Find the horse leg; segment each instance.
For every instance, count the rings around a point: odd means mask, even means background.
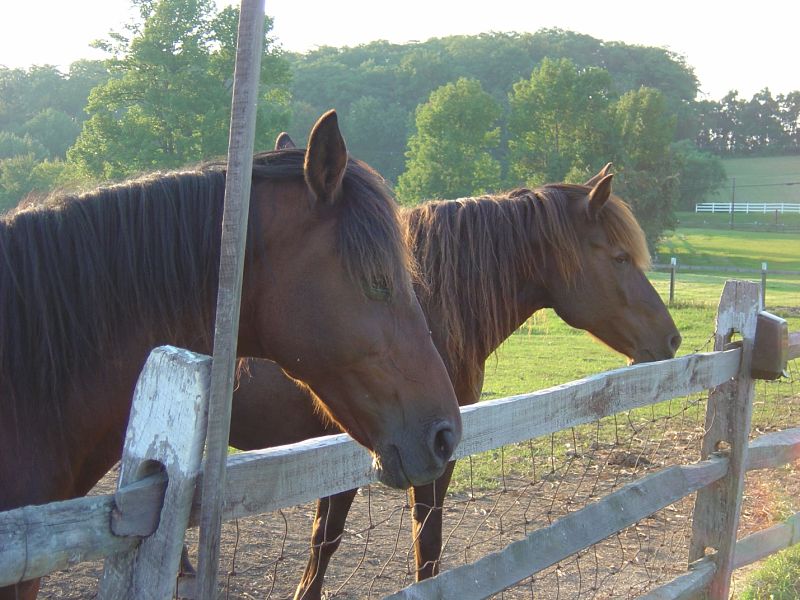
[[[40,584],[40,579],[35,579],[13,585],[0,588],[0,600],[35,600],[39,590]]]
[[[357,490],[353,489],[328,497],[319,499],[317,505],[311,540],[311,551],[308,563],[295,593],[294,600],[316,600],[321,597],[323,580],[330,560],[340,543],[344,529],[347,516]]]
[[[420,581],[434,576],[439,573],[440,556],[442,544],[442,507],[456,461],[451,460],[442,476],[431,484],[413,487],[411,491],[412,511],[412,532],[414,541],[416,565],[416,580]]]

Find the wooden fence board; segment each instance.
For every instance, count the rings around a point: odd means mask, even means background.
[[[640,597],[640,600],[690,600],[697,597],[710,584],[716,570],[716,565],[712,560],[704,558],[691,565],[688,572]]]
[[[800,542],[800,513],[795,513],[784,522],[745,537],[736,544],[734,564],[736,569],[753,563],[777,552]]]
[[[800,358],[800,332],[790,332],[789,335],[789,340],[788,359],[790,360]]]
[[[769,433],[761,436],[750,443],[747,458],[747,470],[770,468],[775,468],[800,458],[800,427],[787,430]]]
[[[114,553],[130,549],[139,542],[139,537],[118,537],[111,530],[111,516],[115,508],[114,494],[86,497],[38,506],[24,507],[0,513],[0,587],[43,576],[81,562],[100,559]],[[166,486],[166,475],[157,474],[122,491],[127,497],[125,503],[142,507],[151,525],[150,533],[154,532]]]
[[[740,349],[732,349],[725,352],[693,354],[670,360],[635,365],[588,377],[544,390],[475,404],[462,409],[463,436],[455,455],[459,458],[505,445],[549,434],[572,427],[593,422],[606,416],[712,388],[730,379],[738,370],[740,359]]]
[[[714,458],[694,465],[670,467],[629,484],[603,498],[556,521],[552,525],[535,531],[519,541],[513,542],[501,551],[487,555],[476,561],[444,572],[435,577],[410,586],[393,595],[387,596],[387,600],[419,600],[431,598],[461,600],[485,598],[504,589],[592,544],[596,543],[693,492],[723,477],[727,470],[728,460],[720,458]]]

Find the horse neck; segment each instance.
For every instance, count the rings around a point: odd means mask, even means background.
[[[493,226],[492,219],[473,218],[468,213],[486,209],[485,203],[493,203],[498,216],[505,208],[493,199],[468,199],[468,202],[458,201],[457,215],[451,213],[448,218],[462,220],[462,225],[451,229],[452,237],[444,243],[442,228],[430,223],[423,227],[410,229],[411,241],[424,278],[432,285],[427,289],[421,288],[418,294],[434,336],[434,340],[452,376],[464,371],[474,371],[515,331],[536,311],[548,305],[543,273],[530,261],[541,254],[542,243],[533,232],[517,230],[512,236]],[[460,257],[462,267],[471,262],[466,274],[451,264],[443,268],[441,256],[431,249],[444,253],[468,249],[474,254]],[[484,253],[478,250],[477,238],[484,246]],[[452,344],[453,337],[462,339],[462,344]],[[412,220],[413,209],[406,213],[406,218]],[[458,310],[458,318],[453,317],[453,310]],[[424,244],[419,243],[421,237],[427,238]]]

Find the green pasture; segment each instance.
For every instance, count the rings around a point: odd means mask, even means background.
[[[657,248],[657,257],[659,263],[668,263],[671,257],[676,257],[679,265],[713,266],[761,269],[761,262],[768,262],[768,269],[800,271],[800,232],[790,233],[760,232],[745,232],[734,230],[679,228],[664,238]]]
[[[730,230],[736,232],[762,231],[773,232],[800,233],[800,213],[777,213],[773,212],[765,213],[735,213],[732,226],[730,214],[718,213],[676,212],[678,227],[683,228],[698,228],[722,230]]]
[[[708,201],[730,202],[734,177],[736,185],[734,200],[738,202],[785,202],[800,203],[800,156],[777,156],[773,157],[755,157],[724,159],[723,164],[729,181]]]

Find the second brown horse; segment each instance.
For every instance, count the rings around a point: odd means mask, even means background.
[[[421,278],[416,290],[431,329],[433,339],[445,362],[461,406],[479,401],[486,359],[533,313],[548,306],[570,325],[585,330],[635,363],[672,358],[682,340],[666,307],[644,274],[650,259],[642,231],[627,205],[611,193],[610,164],[584,185],[551,184],[534,190],[520,189],[503,195],[430,202],[405,211],[403,216],[408,228],[408,241],[420,266]],[[297,442],[307,438],[341,432],[320,415],[321,404],[284,375],[276,364],[263,361],[249,361],[234,395],[230,441],[236,448],[247,450]],[[308,563],[294,598],[320,598],[326,567],[338,546],[356,489],[318,500]],[[434,484],[412,487],[413,532],[418,581],[437,574],[442,540],[442,506],[455,463],[451,462],[445,472]],[[264,423],[280,423],[278,428],[262,429]]]

